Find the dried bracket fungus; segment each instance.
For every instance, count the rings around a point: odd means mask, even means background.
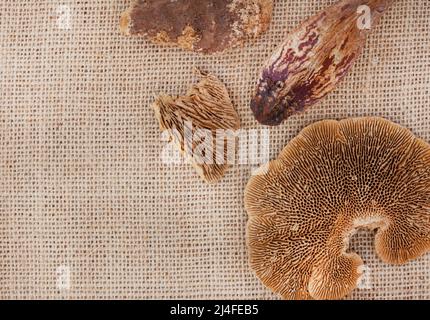
[[[343,297],[356,287],[362,272],[363,262],[357,254],[348,251],[348,241],[358,228],[376,229],[375,246],[378,256],[386,263],[402,264],[423,254],[430,249],[430,145],[417,138],[407,129],[381,118],[357,118],[338,121],[322,121],[307,127],[287,145],[276,160],[269,163],[267,171],[252,177],[247,186],[245,194],[245,205],[249,215],[247,235],[251,266],[264,284],[287,299],[335,299]]]
[[[273,0],[183,0],[179,1],[163,0],[138,0],[122,15],[120,23],[121,30],[127,35],[142,35],[155,43],[176,45],[184,49],[210,54],[243,44],[246,41],[257,37],[268,28],[271,19]]]
[[[342,78],[343,78],[359,56],[365,44],[367,34],[374,29],[381,15],[385,12],[393,0],[343,0],[311,17],[291,33],[265,64],[261,73],[255,95],[251,102],[251,108],[258,122],[267,125],[279,125],[282,121],[316,103],[334,89]]]
[[[208,183],[217,182],[224,174],[227,168],[228,146],[228,130],[237,131],[240,127],[240,119],[232,103],[225,86],[217,77],[210,75],[203,75],[199,83],[191,87],[187,95],[176,98],[164,95],[158,97],[152,105],[160,125],[160,129],[168,132],[175,145],[189,162],[194,166],[200,176]],[[218,147],[222,142],[224,151],[219,157]],[[225,135],[220,142],[220,138],[217,131],[224,131]],[[209,137],[197,133],[205,130],[209,133]]]

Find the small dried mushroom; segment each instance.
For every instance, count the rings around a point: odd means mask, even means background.
[[[187,161],[193,165],[201,177],[208,183],[217,182],[224,174],[228,165],[228,130],[235,131],[240,128],[240,119],[234,107],[224,84],[213,74],[203,75],[199,83],[191,87],[186,95],[175,98],[166,95],[158,96],[152,106],[154,110],[162,131],[167,131],[171,139]],[[222,143],[224,152],[220,156],[217,148]],[[206,136],[198,133],[205,130],[210,134]],[[219,131],[223,131],[225,135],[220,138]]]
[[[273,0],[168,0],[138,0],[121,16],[120,27],[124,33],[130,35],[142,35],[155,43],[176,45],[184,49],[210,54],[243,44],[246,41],[257,37],[268,28],[271,19]]]
[[[345,75],[359,56],[365,44],[366,36],[376,25],[380,17],[388,7],[392,0],[343,0],[311,17],[291,33],[284,42],[264,65],[259,81],[255,95],[251,103],[251,108],[256,118],[261,124],[270,125],[279,125],[282,121],[314,104],[331,92]]]
[[[430,249],[430,145],[414,136],[407,129],[381,118],[356,118],[339,121],[322,121],[307,127],[287,145],[276,160],[269,163],[267,171],[252,177],[247,185],[245,195],[245,205],[249,215],[247,235],[251,267],[264,284],[287,299],[335,299],[343,297],[356,287],[363,270],[363,262],[358,255],[348,250],[349,238],[360,228],[376,229],[375,246],[378,256],[387,263],[402,264],[423,254]]]

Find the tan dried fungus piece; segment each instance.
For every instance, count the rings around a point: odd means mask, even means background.
[[[121,16],[120,27],[123,33],[130,35],[142,35],[151,41],[161,44],[172,44],[187,50],[210,54],[223,51],[229,48],[241,45],[248,40],[256,38],[268,28],[272,14],[273,0],[182,0],[178,1],[166,0],[138,0]]]
[[[197,84],[192,86],[186,95],[175,98],[166,95],[158,96],[152,106],[154,110],[162,131],[166,130],[178,149],[182,153],[186,160],[194,166],[197,172],[206,182],[211,183],[217,182],[224,174],[228,167],[227,150],[228,144],[227,140],[218,141],[217,130],[222,128],[228,135],[228,130],[235,131],[240,128],[240,119],[234,107],[224,84],[214,75],[209,74],[207,75],[202,75],[202,79]],[[196,133],[198,129],[204,129],[209,130],[212,136],[212,141],[201,139],[195,137]],[[224,153],[222,163],[217,157],[216,143],[224,143]],[[201,154],[195,150],[198,146],[204,152],[210,152],[212,163],[207,162],[206,154]]]
[[[414,136],[409,130],[382,118],[353,118],[340,121],[322,121],[308,126],[286,146],[277,159],[269,163],[267,172],[251,178],[245,190],[245,204],[249,217],[247,228],[247,242],[249,249],[251,267],[264,284],[287,299],[336,299],[344,297],[356,287],[363,270],[363,262],[357,254],[348,251],[348,242],[358,227],[376,229],[375,248],[378,256],[386,263],[402,264],[416,258],[430,250],[430,145]]]

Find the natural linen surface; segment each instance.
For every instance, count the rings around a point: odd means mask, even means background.
[[[164,164],[160,155],[165,146],[150,104],[158,93],[181,94],[197,79],[192,71],[194,67],[216,74],[227,86],[239,114],[244,129],[260,129],[248,106],[262,63],[292,29],[304,19],[335,1],[327,0],[276,0],[270,30],[256,41],[216,56],[203,56],[174,48],[155,46],[140,38],[129,38],[119,34],[119,16],[130,4],[132,0],[45,1],[1,0],[0,6],[0,298],[101,298],[268,299],[279,298],[261,284],[249,268],[245,238],[246,213],[243,202],[243,192],[251,173],[251,166],[238,164],[231,166],[219,184],[206,185],[189,164]],[[381,116],[405,126],[430,143],[430,2],[426,0],[397,0],[375,29],[360,59],[336,91],[305,113],[291,118],[278,127],[270,129],[270,157],[274,158],[301,129],[317,120],[358,116]],[[373,233],[365,231],[355,236],[351,248],[361,255],[368,269],[367,283],[348,297],[354,299],[430,299],[430,253],[404,266],[387,265],[378,260],[373,249]]]

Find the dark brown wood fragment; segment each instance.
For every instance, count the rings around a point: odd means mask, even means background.
[[[153,42],[176,45],[184,49],[210,54],[223,51],[229,48],[241,45],[246,41],[257,37],[268,28],[271,19],[273,0],[202,0],[137,0],[121,17],[120,28],[127,35],[141,35]]]

